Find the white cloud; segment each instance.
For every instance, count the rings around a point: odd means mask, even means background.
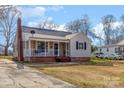
[[[64,9],[64,7],[62,6],[57,5],[49,7],[49,9],[57,12],[58,11]]]
[[[38,23],[36,22],[28,22],[28,26],[31,27],[37,27],[38,25]]]
[[[22,15],[22,17],[27,18],[31,17],[35,17],[44,16],[44,15],[46,11],[46,9],[45,8],[40,6],[41,7],[18,7],[18,10],[20,10]]]
[[[113,29],[116,29],[116,27],[119,27],[121,23],[122,22],[115,22],[113,25]]]
[[[102,23],[100,23],[98,24],[93,28],[95,32],[95,34],[98,36],[102,36],[100,37],[104,39],[104,37],[103,27]]]
[[[32,12],[36,13],[35,14],[35,15],[40,16],[44,15],[46,10],[45,9],[44,7],[35,7]]]
[[[54,19],[52,17],[48,17],[47,19],[48,21],[52,21]]]
[[[61,24],[58,28],[57,30],[63,31],[67,31],[65,28],[65,24]]]
[[[103,27],[102,23],[100,23],[96,25],[93,29],[95,30],[95,34],[99,36],[102,36],[100,37],[104,39],[105,37],[103,29]],[[116,27],[120,26],[121,23],[119,22],[115,22],[113,25],[113,29],[116,29]]]

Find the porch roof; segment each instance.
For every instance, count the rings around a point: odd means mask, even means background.
[[[120,41],[120,42],[116,44],[106,45],[98,47],[99,48],[105,48],[117,46],[124,46],[124,40]]]
[[[34,37],[30,37],[29,40],[44,41],[48,41],[57,42],[69,42],[69,39],[61,38],[44,38]]]
[[[123,40],[121,41],[116,45],[124,46],[124,40]]]

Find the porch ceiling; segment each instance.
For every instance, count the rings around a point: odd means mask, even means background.
[[[47,38],[40,38],[34,37],[30,37],[29,40],[42,41],[48,41],[61,42],[69,42],[69,40],[67,39],[59,39]]]

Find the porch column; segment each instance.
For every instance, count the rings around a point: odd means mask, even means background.
[[[54,51],[54,41],[53,44],[53,49],[52,50],[53,56],[55,56]]]
[[[29,53],[29,56],[31,56],[31,50],[32,52],[31,47],[31,41],[30,39],[28,45],[29,43],[29,51],[28,49]]]
[[[46,55],[46,40],[45,42],[45,57]]]
[[[66,57],[67,55],[67,43],[65,43],[65,47]]]
[[[36,40],[35,42],[35,50],[37,50],[37,44],[38,44]]]
[[[68,56],[68,43],[66,41],[65,45],[66,43],[66,56]]]

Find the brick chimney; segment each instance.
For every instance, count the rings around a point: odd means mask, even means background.
[[[21,17],[18,17],[17,24],[17,40],[18,40],[17,44],[18,50],[17,49],[18,53],[18,59],[19,61],[23,61],[23,45],[22,34],[21,21]]]

